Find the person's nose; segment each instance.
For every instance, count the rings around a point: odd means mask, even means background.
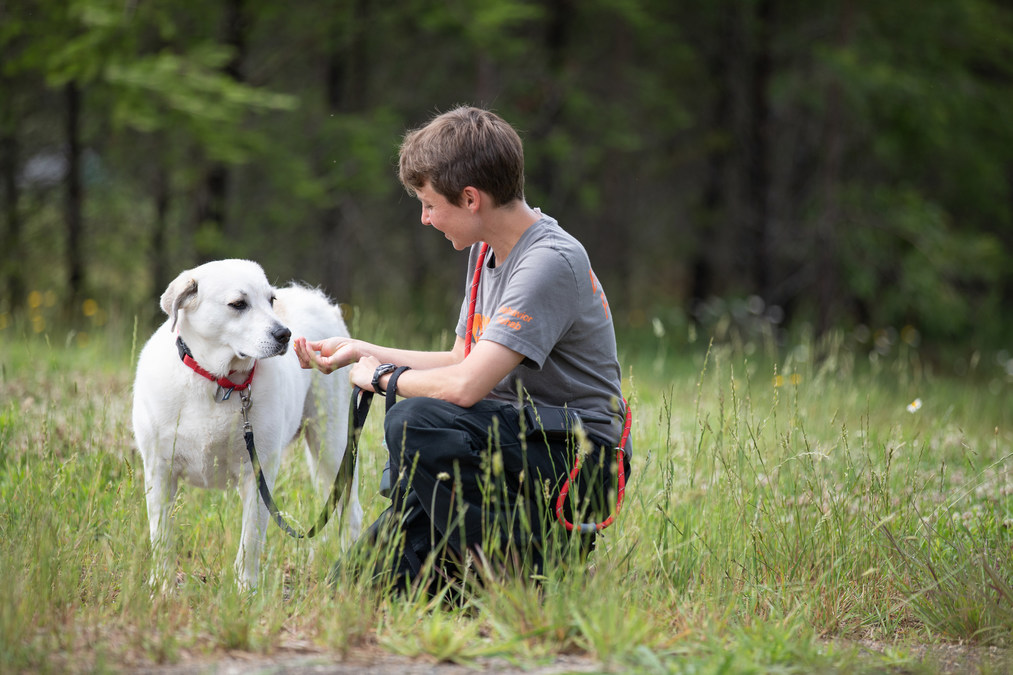
[[[431,225],[431,221],[428,216],[427,211],[423,206],[421,213],[421,223],[424,225]]]

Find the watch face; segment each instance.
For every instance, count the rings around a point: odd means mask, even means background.
[[[396,365],[392,364],[382,364],[375,369],[371,385],[375,392],[380,393],[379,379],[384,375],[389,373],[396,369]]]

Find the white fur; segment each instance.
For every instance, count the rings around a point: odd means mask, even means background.
[[[162,294],[161,307],[170,316],[148,341],[140,354],[134,387],[133,429],[143,463],[154,570],[153,578],[166,585],[172,568],[171,510],[180,478],[200,487],[223,489],[236,486],[242,498],[242,532],[235,567],[240,586],[255,587],[270,514],[260,497],[244,441],[239,391],[225,401],[216,400],[217,385],[184,365],[176,348],[177,333],[181,336],[198,364],[210,373],[242,383],[256,361],[249,414],[257,451],[267,483],[273,489],[285,448],[306,428],[307,453],[320,495],[328,495],[346,444],[350,387],[346,371],[326,375],[300,367],[283,328],[312,340],[348,334],[340,311],[320,291],[297,285],[274,289],[257,263],[243,260],[219,260],[181,273]],[[363,513],[358,498],[358,474],[356,470],[346,513],[351,536],[359,534]]]

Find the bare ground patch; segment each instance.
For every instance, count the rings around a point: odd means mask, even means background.
[[[470,675],[474,673],[486,673],[494,675],[552,675],[625,672],[624,664],[607,664],[587,656],[563,654],[530,661],[517,661],[500,658],[479,659],[466,663],[441,662],[427,657],[410,657],[393,654],[375,645],[360,646],[343,653],[326,649],[307,641],[289,640],[269,654],[237,650],[220,650],[210,653],[184,649],[177,653],[174,664],[154,664],[138,654],[121,654],[119,658],[103,659],[85,649],[73,654],[61,654],[49,663],[56,669],[67,672],[86,672],[101,670],[139,675],[183,675],[202,674],[225,675],[251,674],[318,675]],[[1008,649],[966,644],[902,644],[871,640],[831,640],[827,642],[842,650],[856,649],[860,672],[958,675],[985,673],[1013,673],[1013,656]]]
[[[516,664],[504,659],[482,659],[466,665],[397,655],[375,648],[357,648],[344,655],[305,645],[288,645],[269,655],[234,651],[211,655],[184,655],[178,663],[171,665],[152,665],[136,664],[116,669],[120,672],[141,675],[187,675],[205,673],[218,675],[259,674],[312,675],[467,675],[474,673],[488,673],[496,675],[561,675],[569,673],[596,673],[613,671],[594,660],[582,656],[562,655],[543,662]]]

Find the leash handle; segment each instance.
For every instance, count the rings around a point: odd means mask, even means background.
[[[612,524],[620,512],[625,492],[625,449],[628,442],[632,424],[631,408],[625,398],[623,398],[626,410],[623,433],[616,449],[617,474],[617,498],[615,511],[600,523],[572,523],[567,520],[563,512],[565,500],[570,488],[571,481],[575,481],[579,473],[580,465],[579,453],[575,458],[574,466],[562,488],[556,502],[555,514],[558,521],[569,531],[576,529],[582,533],[587,534],[603,530]]]
[[[395,404],[397,399],[397,382],[401,375],[406,371],[412,369],[408,366],[399,366],[389,375],[385,396],[385,409],[388,413]]]
[[[353,440],[356,447],[358,443],[358,437],[365,423],[369,411],[373,396],[373,392],[364,390],[357,386],[353,386],[350,410],[350,440]]]

